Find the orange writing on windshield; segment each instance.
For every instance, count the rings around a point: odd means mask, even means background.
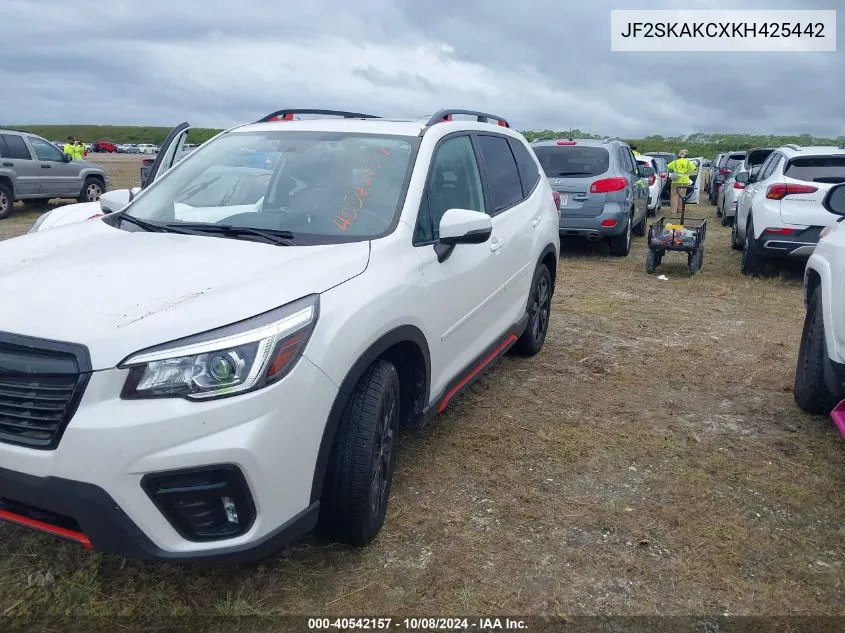
[[[360,216],[356,209],[363,209],[365,198],[369,195],[369,191],[375,177],[378,172],[382,167],[380,163],[376,163],[375,168],[368,168],[366,172],[366,179],[364,183],[354,187],[352,191],[344,195],[343,203],[343,207],[340,212],[332,221],[340,231],[346,232],[349,228]],[[386,156],[390,156],[389,152],[386,148],[382,147],[378,150]]]

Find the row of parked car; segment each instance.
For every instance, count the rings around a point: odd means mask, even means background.
[[[838,406],[845,398],[845,285],[845,146],[801,146],[789,144],[779,147],[726,152],[719,155],[714,162],[709,194],[723,225],[732,227],[730,242],[732,249],[743,251],[740,263],[742,273],[752,276],[760,275],[769,261],[789,259],[805,262],[803,296],[806,312],[793,389],[796,403],[805,411],[816,414],[831,414],[845,437],[845,403]]]

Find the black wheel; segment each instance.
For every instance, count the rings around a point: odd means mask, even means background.
[[[741,270],[745,275],[752,276],[760,276],[763,271],[765,261],[753,237],[753,221],[749,219],[745,233],[745,240],[743,246],[741,262]]]
[[[87,177],[84,183],[78,199],[79,202],[94,202],[98,201],[104,189],[102,181],[94,177]]]
[[[536,355],[542,348],[548,331],[553,291],[551,274],[548,268],[541,264],[536,270],[532,284],[532,288],[527,308],[528,322],[525,330],[512,348],[514,354],[527,357]]]
[[[0,219],[6,218],[10,215],[14,201],[10,189],[4,184],[0,182]]]
[[[827,387],[824,378],[824,365],[827,355],[824,329],[821,290],[817,287],[812,295],[807,308],[794,381],[793,393],[796,404],[804,411],[815,414],[828,414],[836,404],[836,400]]]
[[[724,211],[722,211],[720,215],[720,221],[722,226],[724,227],[731,226],[733,223],[733,218],[729,216],[728,217]]]
[[[655,251],[650,248],[647,252],[646,263],[646,270],[648,274],[653,274],[658,266],[660,265],[662,260],[662,256]]]
[[[691,275],[695,274],[701,270],[703,263],[703,259],[704,251],[703,246],[699,246],[696,250],[689,254],[688,259],[688,268]]]
[[[321,504],[321,522],[324,529],[333,540],[349,545],[362,546],[372,541],[378,534],[385,520],[393,472],[395,447],[399,424],[400,384],[397,370],[389,361],[377,360],[362,376],[350,397],[342,416],[330,457]]]
[[[633,229],[633,234],[639,237],[643,237],[646,233],[648,212],[647,214],[647,210],[643,215],[641,220]]]
[[[609,238],[610,252],[612,256],[619,257],[626,257],[630,252],[632,240],[632,220],[629,215],[624,230],[620,235],[614,236]]]
[[[739,241],[737,221],[732,222],[731,239],[731,248],[735,250],[742,250],[743,246]]]

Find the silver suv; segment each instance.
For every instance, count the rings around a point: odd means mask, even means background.
[[[648,196],[648,177],[652,175],[639,166],[630,147],[622,140],[607,138],[603,140],[539,139],[531,144],[553,189],[560,196],[560,216],[559,231],[561,236],[582,236],[594,241],[604,239],[609,242],[611,254],[615,256],[627,256],[630,251],[633,233],[641,237],[646,232]]]
[[[70,156],[57,149],[54,144],[36,135],[19,131],[0,128],[0,220],[8,216],[15,201],[45,202],[53,198],[73,198],[83,202],[94,202],[107,190],[108,182],[106,171],[99,165],[83,160],[72,160]]]

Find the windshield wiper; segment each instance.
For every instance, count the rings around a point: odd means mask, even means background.
[[[119,216],[119,221],[133,224],[149,232],[166,232],[166,228],[157,224],[146,221],[124,213]]]
[[[205,232],[234,237],[243,236],[252,236],[259,237],[268,242],[278,245],[287,246],[291,246],[295,245],[293,233],[287,230],[271,229],[261,229],[229,225],[222,225],[211,223],[194,223],[176,222],[164,224],[166,228],[177,231],[181,229],[192,232]]]

